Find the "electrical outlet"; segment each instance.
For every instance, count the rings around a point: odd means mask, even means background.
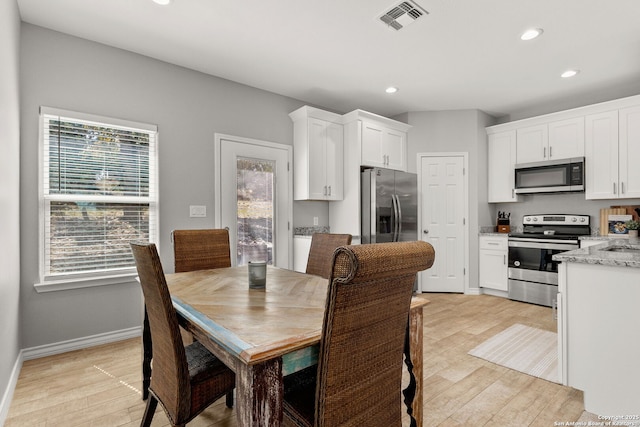
[[[313,225],[316,226],[319,224],[319,218],[317,217],[313,217]]]
[[[190,217],[197,217],[201,218],[202,217],[206,217],[206,206],[196,205],[190,205],[189,208]]]

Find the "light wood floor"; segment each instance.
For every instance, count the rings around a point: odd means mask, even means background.
[[[490,296],[468,296],[457,294],[427,294],[432,303],[425,307],[424,338],[425,342],[424,363],[425,369],[424,426],[553,426],[555,422],[584,420],[582,392],[523,374],[468,355],[469,350],[499,332],[516,323],[555,331],[555,322],[552,318],[551,309]],[[141,399],[141,348],[139,338],[24,362],[5,426],[139,426],[145,404]],[[226,408],[222,398],[188,426],[236,427],[235,412]],[[152,425],[163,426],[170,425],[159,406]]]

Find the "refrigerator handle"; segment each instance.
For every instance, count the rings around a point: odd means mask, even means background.
[[[398,207],[398,206],[395,193],[391,195],[392,200],[394,215],[393,232],[392,241],[397,243],[398,239],[399,214]]]
[[[396,241],[400,241],[400,236],[402,232],[402,225],[403,221],[402,214],[402,210],[399,198],[400,197],[396,194],[395,196],[398,215],[397,216],[397,237]]]

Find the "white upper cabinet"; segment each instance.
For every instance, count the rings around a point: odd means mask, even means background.
[[[509,202],[518,202],[518,197],[515,193],[515,186],[514,166],[516,162],[516,131],[506,131],[488,135],[488,202],[492,203]]]
[[[586,199],[595,199],[640,198],[640,169],[637,165],[640,154],[640,106],[586,116],[586,169],[587,173],[586,186]]]
[[[541,161],[547,159],[548,139],[548,126],[546,124],[523,128],[517,130],[517,142],[516,146],[517,158],[516,163],[525,163]]]
[[[345,115],[344,120],[345,126],[350,126],[357,122],[361,128],[356,141],[349,140],[347,144],[357,144],[360,148],[360,166],[368,166],[407,171],[407,133],[411,126],[397,121],[360,110],[356,110]]]
[[[406,132],[403,132],[385,127],[379,124],[367,121],[362,121],[362,138],[361,165],[374,166],[391,169],[406,171],[407,167],[406,160],[406,149],[407,145]]]
[[[340,115],[305,106],[291,113],[290,116],[294,122],[294,200],[341,200],[343,196],[343,173],[344,143],[343,128]]]
[[[517,129],[517,163],[525,163],[584,156],[584,144],[585,126],[583,117],[578,117],[570,119],[558,121]]]
[[[620,197],[629,198],[640,198],[640,167],[638,163],[640,162],[640,106],[619,110],[619,177],[621,188]]]
[[[578,157],[583,157],[585,152],[585,123],[584,116],[570,119],[552,122],[548,126],[548,135],[549,141],[548,148],[549,160]]]
[[[586,199],[609,199],[618,198],[619,185],[618,180],[618,158],[619,154],[618,139],[618,110],[587,115],[585,119],[586,130],[585,151]]]

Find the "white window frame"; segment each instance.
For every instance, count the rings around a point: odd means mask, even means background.
[[[100,125],[134,129],[154,134],[155,142],[151,145],[149,155],[149,197],[143,200],[149,203],[149,215],[153,219],[149,225],[149,241],[156,242],[159,228],[159,210],[158,155],[158,133],[156,125],[142,123],[43,106],[40,108],[39,123],[39,282],[33,285],[37,292],[46,292],[90,287],[125,283],[133,281],[137,275],[135,266],[110,270],[102,272],[81,272],[65,274],[46,275],[45,243],[49,213],[45,193],[45,145],[45,131],[44,127],[45,115],[55,115],[71,120],[94,122]],[[55,197],[47,196],[50,201],[74,200],[73,196],[61,195]],[[139,202],[139,198],[128,197],[126,201]],[[114,198],[114,202],[122,201]]]

